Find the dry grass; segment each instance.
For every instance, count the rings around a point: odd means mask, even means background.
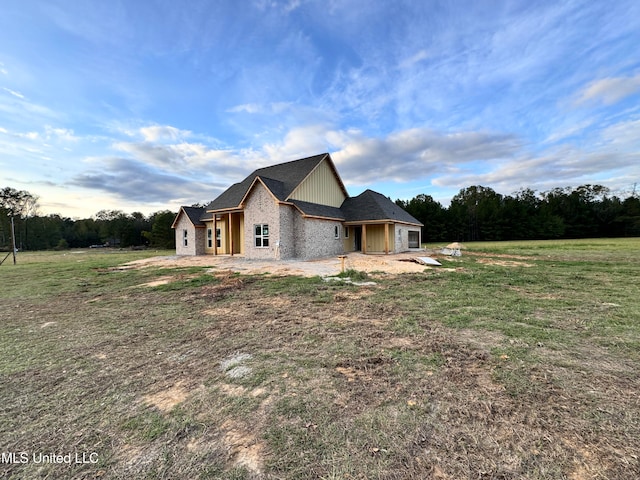
[[[465,252],[452,269],[429,269],[409,275],[370,274],[378,285],[362,287],[302,277],[211,273],[200,267],[121,269],[124,260],[97,254],[79,263],[55,257],[1,270],[6,286],[0,294],[4,307],[0,312],[1,435],[4,452],[97,454],[96,464],[1,463],[1,478],[124,479],[132,478],[319,479],[624,479],[640,477],[640,371],[640,303],[631,280],[640,274],[640,265],[622,260],[629,256],[629,244],[619,251],[590,249],[589,262],[578,260],[574,246],[546,247],[544,257],[530,253],[530,244],[491,252]],[[243,376],[231,373],[243,367]]]

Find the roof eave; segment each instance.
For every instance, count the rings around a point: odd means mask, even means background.
[[[390,219],[386,218],[386,219],[357,220],[344,221],[344,224],[347,225],[352,226],[366,224],[399,224],[415,226],[420,227],[425,226],[421,223],[417,223],[399,220],[397,219]]]

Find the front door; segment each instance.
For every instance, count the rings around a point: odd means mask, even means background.
[[[360,226],[355,226],[353,227],[354,235],[354,243],[355,251],[361,251],[362,249],[362,227]]]

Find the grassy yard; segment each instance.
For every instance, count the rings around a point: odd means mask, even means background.
[[[640,479],[640,239],[469,243],[461,258],[443,259],[443,266],[415,274],[371,274],[375,286],[357,286],[313,278],[240,275],[199,268],[125,268],[124,263],[158,252],[20,253],[17,265],[0,265],[0,417],[1,479]]]

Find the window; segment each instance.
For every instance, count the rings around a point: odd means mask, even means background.
[[[335,227],[334,225],[334,238],[339,239],[340,237],[340,228],[337,224]]]
[[[219,248],[221,247],[221,230],[222,229],[218,228],[216,230],[216,247]]]
[[[210,229],[207,229],[207,246],[208,248],[212,248],[212,229],[208,228]]]
[[[255,247],[269,247],[269,228],[268,224],[255,224],[254,227],[254,231]]]
[[[418,248],[420,247],[419,240],[419,232],[417,231],[409,231],[408,234],[408,238],[409,248]]]
[[[349,227],[345,227],[344,230],[344,236],[345,238],[349,238]]]
[[[184,229],[183,232],[183,246],[186,247],[188,246],[188,233],[187,229]]]

